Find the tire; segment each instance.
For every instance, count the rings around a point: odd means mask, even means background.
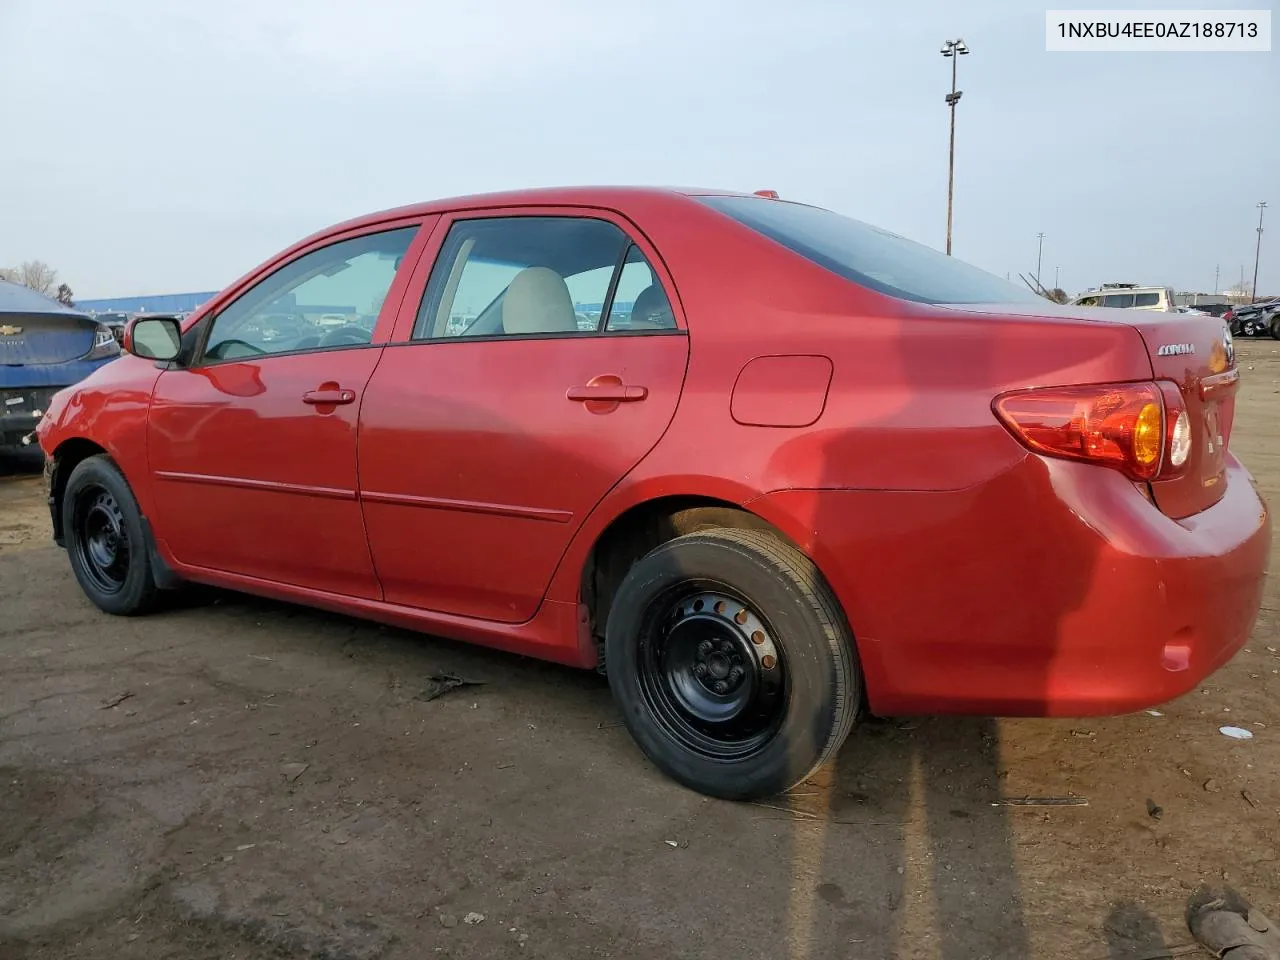
[[[104,454],[83,459],[71,473],[64,492],[61,512],[64,539],[73,572],[86,596],[103,611],[115,615],[134,615],[147,612],[154,607],[158,594],[139,509],[130,487],[118,467]]]
[[[1276,340],[1280,340],[1280,313],[1276,313],[1270,318],[1269,328],[1271,337]]]
[[[632,567],[613,599],[605,633],[609,683],[630,733],[647,757],[668,776],[697,792],[724,799],[745,800],[780,794],[805,779],[835,755],[852,728],[864,696],[853,637],[835,597],[807,557],[768,533],[754,530],[716,529],[683,535],[655,548]]]

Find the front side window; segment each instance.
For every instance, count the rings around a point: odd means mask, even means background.
[[[880,228],[817,207],[757,197],[729,196],[699,196],[700,201],[811,261],[859,285],[885,295],[911,301],[937,304],[1042,302],[1036,294],[953,257]]]
[[[283,266],[241,295],[214,318],[203,355],[210,360],[225,360],[370,343],[381,305],[418,227],[414,226],[349,239],[315,250]]]
[[[413,339],[594,334],[602,330],[675,329],[675,323],[665,294],[644,257],[619,227],[607,221],[586,217],[523,216],[460,220],[451,227],[436,262],[415,324]],[[631,325],[636,304],[656,317],[655,325]],[[671,317],[669,325],[663,315],[663,307]]]

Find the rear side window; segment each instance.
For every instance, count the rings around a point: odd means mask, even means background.
[[[821,208],[764,198],[731,196],[703,196],[700,201],[834,273],[878,293],[910,301],[939,304],[1040,302],[1036,294],[962,261],[888,231]]]
[[[1110,294],[1103,296],[1102,305],[1106,307],[1119,308],[1129,308],[1134,306],[1134,299],[1135,295],[1131,293],[1125,294]]]
[[[676,330],[669,300],[644,255],[616,225],[598,218],[531,215],[460,220],[452,226],[436,261],[413,331],[414,340],[471,337],[537,337],[594,334],[603,332]]]
[[[1153,292],[1151,293],[1140,293],[1135,295],[1134,306],[1139,307],[1156,306],[1160,301],[1160,295]]]
[[[632,244],[626,257],[612,298],[606,327],[607,331],[676,329],[676,324],[671,306],[660,283],[639,248]]]

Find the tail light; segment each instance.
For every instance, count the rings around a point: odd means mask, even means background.
[[[102,359],[119,355],[121,351],[120,344],[111,328],[100,324],[95,331],[95,338],[90,352],[86,355],[86,359],[93,360]]]
[[[1043,455],[1093,463],[1118,469],[1134,480],[1148,481],[1177,475],[1185,465],[1191,448],[1191,428],[1188,413],[1177,386],[1169,381],[1027,389],[1008,393],[996,398],[993,407],[1000,421],[1028,448]]]

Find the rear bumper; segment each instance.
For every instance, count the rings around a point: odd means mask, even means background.
[[[54,395],[61,387],[40,387],[0,388],[0,447],[34,444],[33,432],[48,409]]]
[[[870,706],[877,714],[964,713],[1018,716],[1079,716],[1123,713],[1169,700],[1189,691],[1229,660],[1245,644],[1258,614],[1271,545],[1271,519],[1244,466],[1231,459],[1225,495],[1214,507],[1178,522],[1165,517],[1121,474],[1087,465],[1031,458],[987,484],[961,491],[912,493],[841,491],[789,491],[766,496],[768,512],[782,511],[817,533],[807,545],[843,603],[858,642]]]

